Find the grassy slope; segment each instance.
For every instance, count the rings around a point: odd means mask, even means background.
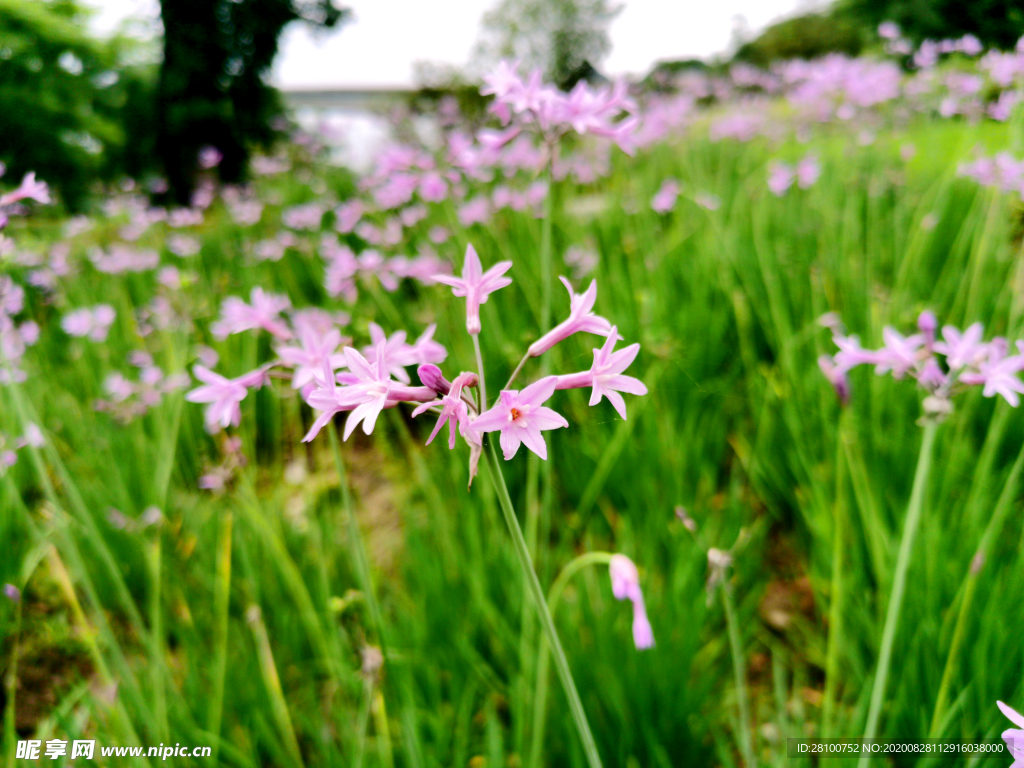
[[[600,548],[628,553],[639,565],[658,648],[640,655],[631,648],[628,607],[614,601],[603,570],[577,576],[556,617],[602,754],[608,766],[736,764],[734,691],[722,607],[705,602],[706,555],[672,513],[681,504],[697,520],[704,543],[727,549],[747,527],[734,581],[755,706],[758,752],[765,762],[784,763],[784,737],[821,731],[834,552],[842,552],[842,637],[830,680],[839,699],[829,733],[853,737],[861,729],[920,432],[914,386],[857,371],[852,405],[844,418],[814,359],[832,347],[815,318],[834,310],[870,347],[888,323],[907,330],[924,307],[957,326],[981,319],[991,333],[1023,334],[1016,204],[955,176],[955,164],[978,142],[1005,143],[998,129],[930,124],[862,148],[839,136],[814,141],[825,171],[816,187],[775,199],[765,185],[768,146],[697,140],[657,148],[637,161],[621,158],[584,215],[570,188],[557,188],[554,251],[587,242],[600,252],[598,310],[644,346],[633,371],[652,386],[649,397],[629,399],[630,419],[622,423],[607,403],[591,410],[583,392],[559,393],[554,401],[572,428],[551,434],[551,497],[537,506],[538,568],[546,585],[576,553]],[[54,307],[32,307],[51,326],[30,356],[31,378],[19,391],[54,437],[35,468],[27,455],[1,480],[0,539],[8,543],[0,580],[16,581],[38,562],[24,605],[22,649],[56,644],[93,673],[92,690],[65,685],[62,701],[38,727],[70,739],[86,728],[104,743],[207,742],[213,671],[218,526],[232,513],[234,542],[221,761],[238,765],[289,764],[289,734],[266,676],[265,631],[297,741],[308,765],[352,765],[362,716],[371,721],[364,765],[462,765],[479,755],[493,767],[529,753],[536,629],[523,624],[523,589],[493,495],[485,481],[466,493],[466,451],[420,447],[431,425],[394,413],[344,449],[393,647],[381,708],[367,713],[358,649],[372,633],[364,603],[347,593],[357,585],[326,435],[307,454],[297,443],[310,416],[282,383],[245,400],[242,438],[252,462],[230,494],[213,498],[194,489],[215,444],[202,432],[200,409],[174,398],[126,427],[91,409],[107,372],[140,346],[129,313],[155,293],[151,276],[108,277],[89,272],[66,288],[70,307],[108,301],[120,311],[109,345],[70,341],[57,330]],[[1024,434],[1018,413],[972,392],[940,430],[937,460],[913,566],[882,729],[888,735],[927,734],[966,571]],[[990,738],[1002,729],[994,699],[1021,702],[1023,618],[1014,610],[1023,586],[1020,514],[1014,514],[983,570],[946,734]],[[484,350],[491,390],[502,382],[537,329],[539,222],[513,213],[457,235],[444,254],[458,261],[468,239],[487,263],[512,257],[514,284],[484,305]],[[199,279],[181,295],[203,331],[222,297],[257,285],[289,292],[295,305],[325,304],[316,263],[291,252],[281,263],[244,267],[239,233],[221,215],[204,227],[204,251],[190,265]],[[357,341],[364,344],[367,318],[416,334],[434,318],[452,370],[473,365],[461,305],[444,288],[407,288],[378,302],[367,290],[354,313]],[[565,701],[552,679],[545,756],[547,765],[583,765]],[[716,212],[682,199],[673,215],[658,217],[647,203],[668,175],[723,200]],[[218,344],[224,371],[234,376],[270,356],[268,340],[249,335]],[[151,503],[166,509],[167,524],[132,535],[107,524],[108,507],[136,516]],[[160,332],[146,343],[168,370],[189,362],[189,332]],[[593,339],[573,338],[555,350],[552,368],[562,372],[587,369]],[[529,462],[522,454],[505,468],[518,508],[525,508]],[[0,391],[4,430],[18,434],[16,391]],[[15,610],[0,606],[5,663],[15,642]],[[104,669],[121,684],[113,708],[96,692]],[[77,617],[59,586],[65,566],[84,612]],[[312,194],[292,180],[280,190],[289,203]],[[918,151],[908,164],[898,154],[908,140]],[[799,158],[808,148],[793,145],[774,154]],[[39,467],[54,487],[48,501]],[[837,547],[835,520],[847,521]]]

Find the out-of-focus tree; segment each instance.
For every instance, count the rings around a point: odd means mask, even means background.
[[[734,59],[765,67],[777,60],[796,59],[812,59],[831,53],[842,53],[852,56],[858,55],[871,34],[846,13],[810,13],[781,21],[768,27],[757,38],[738,46]]]
[[[839,0],[835,13],[847,14],[874,30],[883,21],[893,21],[898,23],[906,36],[917,44],[926,38],[936,39],[957,38],[969,33],[975,35],[984,45],[1002,48],[1012,48],[1024,33],[1024,0]]]
[[[623,6],[611,4],[608,0],[503,0],[484,16],[481,33],[474,57],[478,67],[489,70],[499,59],[518,59],[526,69],[540,68],[548,79],[566,89],[578,80],[594,73],[594,68],[612,50],[607,28]]]
[[[65,204],[74,210],[83,204],[90,185],[97,180],[109,180],[127,172],[144,172],[152,156],[146,156],[145,131],[147,105],[151,100],[155,72],[138,50],[142,44],[122,36],[100,41],[88,34],[86,12],[76,0],[0,0],[0,160],[14,178],[33,170],[59,192]]]
[[[194,184],[199,149],[207,144],[218,149],[223,157],[218,170],[224,181],[237,182],[244,177],[250,151],[256,146],[269,144],[274,138],[273,122],[284,111],[277,93],[265,80],[276,54],[280,32],[291,22],[301,20],[319,28],[335,27],[347,17],[348,11],[336,6],[333,0],[160,0],[164,30],[164,61],[160,72],[158,148],[174,200],[187,203]]]

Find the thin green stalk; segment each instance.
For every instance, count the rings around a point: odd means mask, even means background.
[[[540,759],[544,736],[549,665],[549,647],[546,641],[542,641],[539,646],[537,662],[537,669],[534,698],[532,736],[531,747],[528,764],[529,768],[537,768],[540,764]],[[564,567],[549,590],[547,599],[549,612],[554,617],[564,588],[575,574],[585,567],[597,564],[610,564],[612,553],[602,552],[589,552],[575,558]]]
[[[555,664],[569,703],[571,712],[590,768],[601,768],[601,761],[566,657],[558,636],[540,584],[533,567],[532,561],[506,486],[493,439],[488,441],[488,467],[505,521],[513,540],[514,548],[548,642],[555,660]]]
[[[155,526],[154,540],[148,543],[151,587],[149,597],[150,633],[150,680],[153,691],[155,716],[159,741],[170,742],[167,721],[167,714],[164,667],[162,604],[162,547],[160,526]]]
[[[525,750],[527,718],[526,713],[532,710],[536,713],[536,704],[530,700],[529,680],[534,673],[536,638],[536,629],[531,601],[523,600],[521,607],[520,632],[519,643],[520,673],[516,681],[518,693],[515,741],[515,749],[521,755]],[[537,548],[539,516],[539,500],[537,494],[539,487],[539,459],[531,452],[528,457],[526,484],[526,510],[524,535],[528,550],[536,565],[538,552]],[[528,585],[524,584],[523,590],[528,591]]]
[[[955,627],[943,674],[930,728],[929,738],[940,738],[949,705],[950,689],[959,667],[959,652],[966,636],[967,621],[982,571],[990,549],[998,536],[1009,513],[1012,509],[1020,474],[1024,466],[1024,447],[1022,447],[1005,483],[992,515],[969,567]]]
[[[20,598],[15,605],[15,615],[12,645],[10,661],[5,679],[5,696],[6,700],[3,721],[5,742],[4,751],[9,765],[15,765],[16,746],[18,738],[15,731],[16,717],[16,704],[17,674],[22,622],[22,601]],[[20,586],[24,589],[24,583]]]
[[[355,754],[353,760],[353,768],[362,768],[370,711],[373,699],[373,682],[368,676],[364,681],[364,698],[357,717],[357,733],[355,750]]]
[[[233,522],[233,514],[231,510],[227,510],[221,515],[219,528],[215,578],[214,609],[214,637],[212,689],[207,721],[207,731],[219,738],[221,729],[227,660],[231,574]],[[217,753],[217,742],[213,747],[213,762],[216,763]]]
[[[549,161],[545,169],[544,175],[548,189],[545,204],[544,216],[542,222],[540,257],[540,262],[542,285],[542,308],[540,321],[541,335],[547,333],[551,326],[552,276],[552,244],[553,222],[553,206],[552,163],[553,153],[549,151]]]
[[[843,443],[845,435],[846,415],[844,410],[837,437],[836,474],[836,493],[834,505],[832,569],[830,597],[828,636],[826,656],[826,672],[823,698],[822,733],[824,737],[829,737],[832,732],[840,653],[842,646],[843,588],[843,572],[845,543],[844,475],[845,463],[843,455]]]
[[[528,350],[520,361],[509,378],[504,388],[505,389],[510,389],[512,384],[515,380],[531,356]]]
[[[382,768],[394,768],[393,752],[391,744],[391,739],[384,698],[382,693],[378,690],[374,696],[372,709],[377,737],[378,754]]]
[[[542,336],[551,328],[552,244],[553,210],[553,193],[551,188],[553,147],[549,151],[549,161],[545,169],[545,175],[548,185],[541,235],[540,258],[542,281],[542,309],[540,323]],[[534,560],[537,555],[537,533],[542,504],[549,500],[548,492],[551,487],[549,465],[545,464],[543,474],[545,493],[541,493],[541,469],[539,457],[531,453],[528,457],[526,490],[525,537],[528,552]],[[529,608],[524,601],[521,626],[520,651],[522,675],[520,679],[524,690],[523,705],[530,707],[527,690],[533,660],[530,652],[534,645],[535,628]],[[531,355],[528,350],[511,375],[505,389],[509,388]],[[541,358],[540,369],[541,376],[546,375],[550,369],[550,355]],[[530,586],[524,583],[524,590],[528,590]],[[531,566],[531,573],[535,575],[535,571]]]
[[[478,384],[480,391],[480,412],[482,413],[487,410],[488,404],[488,400],[486,392],[485,375],[483,366],[482,357],[478,334],[472,334],[478,374]]]
[[[328,432],[336,471],[338,475],[342,498],[343,509],[348,522],[348,535],[353,566],[369,610],[372,623],[385,657],[387,659],[387,649],[382,617],[371,576],[363,540],[354,511],[344,463],[341,455],[336,426],[332,424]]]
[[[739,629],[731,591],[728,584],[723,584],[721,588],[722,598],[727,620],[727,626],[737,691],[737,698],[739,721],[739,730],[740,744],[746,768],[755,768],[756,764],[750,728],[750,721],[745,666]]]
[[[923,437],[914,478],[913,486],[901,540],[882,638],[878,666],[873,684],[864,738],[871,739],[876,737],[883,703],[895,637],[898,626],[908,571],[918,526],[922,515],[924,494],[933,454],[933,449],[938,423],[928,419],[923,430]],[[870,762],[870,753],[863,753],[858,762],[858,768],[867,768]]]
[[[303,766],[303,760],[280,681],[268,635],[259,607],[254,605],[247,610],[248,621],[255,641],[260,668],[271,704],[271,709],[282,739],[295,765]]]
[[[342,657],[336,633],[326,631],[321,619],[322,613],[317,608],[307,587],[302,574],[287,548],[283,538],[262,511],[257,493],[249,473],[242,473],[243,489],[248,497],[242,507],[247,521],[263,540],[279,569],[311,642],[333,677],[338,678],[343,674]]]
[[[343,510],[348,520],[348,535],[351,552],[352,565],[364,596],[381,651],[386,662],[389,658],[389,644],[387,631],[375,590],[363,540],[354,511],[350,489],[337,435],[337,427],[332,424],[328,430],[333,457],[341,491]],[[415,768],[422,766],[423,762],[415,736],[415,712],[413,694],[409,677],[405,672],[396,675],[402,700],[403,727],[410,764]],[[383,708],[383,694],[379,689],[377,695],[381,697],[381,705]],[[484,379],[481,375],[481,388]]]

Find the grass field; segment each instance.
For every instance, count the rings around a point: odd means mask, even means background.
[[[236,766],[585,766],[565,697],[552,671],[538,709],[538,650],[543,641],[486,468],[468,492],[467,448],[423,444],[434,422],[400,407],[383,413],[371,437],[357,431],[335,458],[328,435],[300,444],[314,416],[282,379],[243,400],[239,453],[203,428],[202,409],[173,387],[142,415],[96,406],[111,372],[139,379],[128,354],[144,349],[166,374],[190,371],[203,344],[219,352],[218,372],[236,377],[274,357],[266,332],[215,339],[209,330],[223,299],[259,287],[289,296],[293,306],[348,310],[356,346],[368,344],[368,322],[415,337],[432,321],[449,353],[446,371],[476,368],[462,303],[446,287],[404,282],[394,293],[367,279],[353,305],[325,294],[317,232],[301,233],[279,261],[253,261],[252,243],[277,234],[282,208],[353,194],[353,178],[292,147],[293,169],[256,182],[267,208],[255,226],[237,225],[219,199],[189,231],[202,250],[183,259],[167,251],[168,225],[156,222],[134,243],[180,269],[181,288],[162,286],[153,270],[103,274],[85,257],[119,239],[127,215],[96,215],[91,228],[68,237],[65,220],[43,208],[7,227],[20,252],[42,254],[65,241],[75,268],[48,291],[27,287],[23,314],[43,329],[22,363],[27,379],[0,389],[0,430],[10,445],[36,423],[46,442],[25,446],[0,480],[0,580],[21,588],[21,601],[0,601],[5,752],[11,759],[18,738],[95,738],[102,745],[199,744],[215,747],[217,764]],[[648,384],[648,396],[628,398],[629,420],[577,391],[557,392],[551,403],[571,425],[547,434],[549,461],[522,452],[502,467],[545,590],[577,555],[621,551],[637,563],[657,645],[642,652],[632,646],[629,607],[615,600],[604,567],[584,567],[567,582],[554,617],[603,761],[607,766],[786,765],[786,737],[862,736],[922,433],[920,396],[912,383],[857,369],[845,409],[815,361],[835,348],[818,318],[832,311],[868,346],[879,346],[884,325],[910,332],[923,309],[960,328],[981,320],[988,335],[1024,336],[1021,200],[957,175],[959,162],[1021,143],[1020,125],[917,118],[862,145],[845,126],[823,125],[809,142],[709,140],[701,126],[628,157],[617,152],[610,175],[584,187],[565,180],[551,186],[553,274],[572,274],[562,259],[572,246],[596,253],[597,311],[643,347],[630,372]],[[969,390],[938,429],[878,733],[885,737],[996,739],[1005,726],[994,701],[1024,705],[1024,545],[1019,486],[1024,420],[1008,403]],[[437,251],[458,270],[470,242],[486,266],[511,258],[513,283],[483,305],[483,355],[494,392],[542,327],[542,219],[505,210],[485,224],[462,226],[449,200],[407,231],[401,248],[415,249],[438,224],[454,233]],[[815,185],[776,197],[765,184],[772,160],[797,161],[811,150],[823,169]],[[524,378],[589,368],[594,337],[577,334],[525,369]],[[103,303],[117,310],[106,342],[72,337],[59,328],[67,311]],[[708,590],[708,547],[732,551],[725,590]],[[673,211],[659,216],[649,202],[668,177],[684,189]],[[200,490],[199,479],[226,461],[232,474],[222,491]],[[23,286],[30,268],[8,257],[4,270]],[[955,759],[957,765],[1004,764],[1005,756]],[[566,296],[555,282],[552,316],[563,317]],[[719,198],[711,210],[693,201],[702,194]]]

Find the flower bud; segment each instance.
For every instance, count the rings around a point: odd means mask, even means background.
[[[432,389],[442,395],[447,395],[451,388],[451,383],[445,379],[439,367],[432,364],[424,364],[417,367],[417,374],[420,380],[423,385]]]

